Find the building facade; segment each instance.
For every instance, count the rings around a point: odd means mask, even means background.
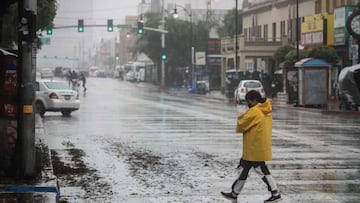
[[[118,52],[120,56],[119,65],[127,64],[129,62],[134,61],[134,57],[133,54],[135,49],[137,37],[133,32],[129,32],[129,30],[127,29],[119,29],[119,41]],[[130,25],[136,25],[138,18],[137,16],[126,16],[125,19],[125,24]]]
[[[239,64],[235,64],[235,40],[232,38],[226,38],[222,40],[222,70],[223,76],[222,87],[225,87],[225,71],[234,68],[242,72],[259,72],[268,74],[272,74],[277,69],[277,65],[272,59],[274,52],[281,46],[287,44],[296,46],[296,35],[297,27],[296,29],[297,6],[296,1],[290,0],[264,0],[252,1],[244,0],[242,14],[243,29],[238,38],[238,58]],[[299,19],[305,16],[314,14],[315,10],[315,4],[314,0],[303,0],[299,2]]]
[[[279,63],[272,60],[273,55],[277,48],[286,44],[296,47],[298,42],[300,48],[309,48],[321,45],[334,46],[340,56],[344,56],[348,57],[349,43],[350,43],[344,30],[344,23],[349,9],[345,10],[346,15],[341,18],[334,15],[335,10],[348,5],[354,5],[360,2],[357,0],[301,0],[297,1],[293,0],[244,0],[242,13],[243,27],[242,33],[238,36],[238,58],[239,64],[235,64],[235,49],[236,45],[234,37],[226,38],[222,39],[221,45],[222,63],[222,87],[225,87],[225,71],[231,69],[235,68],[240,71],[247,71],[252,72],[256,71],[264,73],[271,74],[279,68]],[[334,22],[340,18],[339,32],[335,33]],[[299,19],[297,24],[297,9]],[[341,10],[338,15],[342,15]]]

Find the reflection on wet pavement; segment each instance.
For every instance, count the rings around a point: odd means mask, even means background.
[[[75,197],[67,196],[78,202],[94,201],[129,202],[192,202],[225,202],[218,192],[228,190],[237,174],[235,169],[241,155],[241,135],[234,132],[237,111],[246,111],[246,106],[235,107],[223,101],[207,100],[203,98],[183,97],[161,93],[154,88],[142,83],[136,84],[110,79],[90,78],[88,91],[86,97],[82,98],[81,110],[68,119],[50,114],[44,118],[44,123],[49,139],[49,147],[56,152],[63,162],[75,157],[69,155],[69,149],[76,149],[82,152],[80,159],[93,174],[94,179],[91,188],[96,191],[103,191],[97,187],[109,188],[106,193],[109,197],[104,197],[98,193],[90,193],[86,190]],[[303,112],[286,109],[274,108],[273,117],[273,161],[268,163],[283,195],[283,202],[330,202],[360,202],[360,133],[360,119],[356,118],[324,115],[312,112]],[[240,202],[261,202],[269,196],[264,184],[255,173],[251,173],[243,191],[239,198]],[[63,188],[78,187],[76,182],[67,181],[72,177],[63,175]]]

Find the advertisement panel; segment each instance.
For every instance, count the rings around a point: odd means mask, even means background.
[[[209,40],[208,38],[207,53],[208,55],[213,54],[220,54],[221,50],[221,40],[216,38],[210,38]]]
[[[349,38],[349,35],[347,31],[345,25],[347,17],[348,19],[349,14],[350,16],[355,7],[351,6],[347,6],[345,7],[335,8],[334,11],[334,45],[345,45],[347,42]]]
[[[17,102],[18,94],[17,58],[17,55],[4,50],[0,48],[0,174],[10,166],[11,158],[14,154],[14,151],[17,139],[17,128],[18,106]]]
[[[301,24],[301,40],[302,46],[306,46],[329,45],[333,45],[334,43],[334,16],[331,14],[323,13],[321,14],[317,14],[304,17],[304,21]]]

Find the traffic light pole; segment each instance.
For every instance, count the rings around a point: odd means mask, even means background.
[[[161,29],[154,28],[148,27],[143,27],[144,30],[148,30],[158,32],[165,34],[169,32],[168,31]],[[61,29],[76,28],[79,26],[77,25],[71,25],[69,26],[55,26],[51,29]],[[133,29],[138,27],[136,26],[128,25],[124,24],[126,25],[117,25],[116,27],[120,28],[121,29]],[[98,25],[94,24],[92,25],[88,25],[84,24],[84,27],[107,27],[107,25]]]
[[[165,70],[165,61],[163,60],[161,60],[161,88],[164,89],[165,89],[165,79],[166,75]],[[165,22],[164,9],[164,0],[162,0],[162,16],[160,28],[164,30],[165,26]],[[161,35],[161,50],[164,50],[165,48],[165,35],[163,32]]]
[[[164,50],[165,48],[165,34],[169,32],[165,30],[164,31],[165,25],[165,20],[164,13],[162,13],[162,17],[160,27],[159,25],[159,29],[148,27],[143,27],[144,30],[148,30],[158,32],[162,33],[161,34],[161,50]],[[163,60],[161,60],[161,82],[160,86],[162,89],[165,88],[165,76],[166,78],[165,69],[165,61]],[[77,25],[73,25],[69,26],[61,26],[53,27],[53,29],[61,29],[76,28],[79,26]],[[137,28],[137,26],[125,25],[117,25],[118,28],[124,29],[128,29]],[[84,24],[84,27],[106,27],[109,25],[88,25]],[[164,8],[163,11],[161,12],[164,12]],[[164,0],[163,0],[163,4],[164,2]]]
[[[165,69],[165,60],[161,60],[161,88],[164,89],[165,87],[165,74],[166,76]],[[161,35],[161,50],[164,50],[165,48],[165,35],[163,32]],[[164,22],[162,19],[162,28],[164,28]]]
[[[36,157],[35,148],[35,116],[33,110],[33,106],[35,98],[34,82],[35,76],[35,61],[33,61],[33,44],[32,33],[25,34],[23,31],[19,31],[19,44],[18,42],[19,50],[18,81],[19,88],[18,115],[18,137],[16,157],[18,162],[21,175],[31,177],[36,176],[35,161]],[[33,11],[36,15],[37,5],[37,0],[19,0],[19,21],[21,22],[24,17],[24,11],[27,10]],[[36,25],[35,22],[30,22],[28,17],[28,29],[30,30],[31,25]]]

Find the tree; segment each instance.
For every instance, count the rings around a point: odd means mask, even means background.
[[[165,36],[165,52],[167,56],[166,65],[166,72],[167,84],[181,78],[182,76],[177,75],[177,68],[191,67],[191,47],[194,47],[196,51],[205,51],[207,47],[207,43],[209,34],[209,30],[206,22],[200,21],[193,24],[189,21],[182,20],[169,17],[165,19],[165,28],[168,32]],[[146,54],[160,68],[161,57],[161,33],[152,31],[145,30],[143,35],[139,38],[136,51]],[[145,16],[146,21],[144,25],[146,27],[156,28],[160,25],[161,15],[154,13],[146,13]]]
[[[280,47],[275,51],[275,52],[273,56],[273,57],[277,64],[281,63],[285,61],[285,57],[290,51],[295,50],[295,48],[289,45],[285,45]]]
[[[310,54],[310,57],[322,59],[333,65],[337,63],[338,61],[338,57],[336,53],[336,51],[333,47],[325,46],[319,46],[321,47],[316,47],[311,50],[309,56]]]
[[[293,65],[298,61],[297,56],[297,50],[295,49],[291,50],[290,52],[286,54],[285,59],[285,63],[291,65]],[[299,60],[303,59],[304,58],[308,58],[309,56],[309,51],[305,50],[299,50]]]
[[[167,55],[167,66],[174,67],[182,67],[189,66],[191,61],[191,47],[193,46],[197,50],[205,50],[207,46],[208,33],[208,29],[205,22],[201,21],[195,24],[191,25],[191,22],[172,18],[166,18],[165,23],[165,28],[168,32],[165,36],[166,47],[165,51]],[[160,40],[161,33],[158,32],[148,31],[145,30],[144,34],[139,38],[138,43],[137,51],[142,52],[149,56],[154,62],[160,63],[161,47],[161,38]],[[160,24],[161,17],[160,14],[152,13],[146,13],[145,16],[146,21],[144,26],[147,27],[157,28]]]
[[[137,42],[137,47],[135,51],[145,53],[154,63],[159,64],[160,62],[160,58],[159,58],[161,51],[161,33],[157,32],[148,31],[144,31],[144,32]],[[154,13],[146,13],[144,16],[146,20],[144,27],[148,27],[157,28],[160,24],[161,17],[160,14]],[[132,33],[135,33],[134,29]]]
[[[226,15],[224,16],[223,23],[224,25],[218,29],[218,32],[221,37],[231,36],[231,37],[235,35],[236,31],[235,22],[235,16],[236,10],[234,9],[229,11],[228,11]],[[238,13],[238,33],[242,33],[242,14],[241,9]]]
[[[5,12],[1,12],[0,17],[0,30],[4,30],[0,35],[0,47],[11,47],[15,44],[16,45],[18,41],[17,24],[18,26],[18,4],[14,2],[16,1],[10,0],[5,1],[9,2],[6,7],[2,6],[0,10],[6,11]],[[37,0],[37,30],[43,31],[50,27],[53,27],[53,21],[55,17],[56,13],[57,5],[57,0]],[[37,41],[38,48],[42,47],[39,41]]]
[[[336,64],[338,60],[338,57],[334,48],[333,47],[325,46],[318,46],[320,47],[315,47],[309,50],[299,50],[299,59],[307,58],[307,57],[323,59],[324,60],[331,64]],[[274,54],[274,58],[277,62],[278,63],[284,62],[289,65],[292,65],[297,62],[297,56],[296,49],[293,47],[289,45],[286,45],[279,47]]]

